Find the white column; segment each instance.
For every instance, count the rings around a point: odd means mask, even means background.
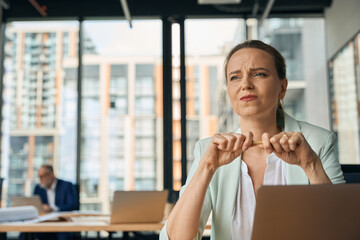
[[[109,201],[109,182],[108,159],[108,135],[109,137],[108,130],[108,101],[109,97],[108,88],[108,80],[109,72],[106,63],[101,63],[99,72],[100,80],[100,104],[101,108],[100,121],[100,167],[99,190],[99,197],[102,204],[102,212],[109,212],[110,208]]]
[[[136,71],[134,62],[130,62],[128,66],[128,114],[125,119],[124,124],[124,149],[125,153],[124,154],[125,169],[124,190],[133,190],[135,186],[134,166],[135,158],[135,134],[134,130],[135,126],[135,87]]]

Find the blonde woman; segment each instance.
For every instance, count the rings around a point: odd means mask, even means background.
[[[240,123],[241,129],[230,133],[217,133],[213,137],[201,140],[196,144],[194,152],[195,160],[191,169],[186,183],[181,190],[181,196],[171,213],[166,224],[160,234],[160,239],[200,239],[210,213],[212,210],[212,218],[211,239],[222,240],[249,240],[251,237],[257,190],[261,185],[320,184],[345,183],[336,152],[336,136],[331,132],[305,122],[298,121],[285,114],[279,101],[284,99],[287,88],[287,84],[285,60],[277,50],[271,46],[257,40],[252,40],[240,44],[234,47],[227,56],[225,63],[225,73],[227,84],[227,90],[233,110],[240,116]]]

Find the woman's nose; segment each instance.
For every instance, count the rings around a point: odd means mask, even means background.
[[[246,89],[253,88],[253,84],[250,77],[248,76],[243,76],[241,83],[241,85],[242,89]]]

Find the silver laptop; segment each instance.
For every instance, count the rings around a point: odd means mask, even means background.
[[[327,184],[325,185],[301,186],[264,186],[260,188],[258,192],[252,236],[251,240],[289,240],[287,239],[296,240],[351,240],[360,239],[360,184],[347,184],[331,185]]]
[[[163,218],[165,205],[167,201],[168,195],[168,190],[162,191],[115,191],[112,205],[112,209],[111,214],[110,223],[154,223],[161,222]]]
[[[35,195],[35,196],[28,197],[20,196],[16,196],[12,197],[12,205],[10,205],[14,207],[17,206],[32,206],[36,207],[39,212],[43,212],[43,209],[41,200],[39,195]]]

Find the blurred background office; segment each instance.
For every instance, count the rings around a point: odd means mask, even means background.
[[[338,135],[340,163],[345,164],[360,164],[359,142],[360,104],[360,26],[360,2],[356,0],[273,1],[251,0],[234,1],[230,5],[221,0],[152,1],[128,0],[126,6],[119,1],[37,1],[1,0],[2,12],[1,38],[3,66],[1,76],[1,147],[0,176],[4,178],[2,206],[11,206],[11,196],[30,195],[38,181],[35,173],[42,164],[52,162],[56,176],[79,185],[80,209],[108,212],[114,190],[159,190],[166,188],[176,193],[185,180],[193,160],[193,148],[198,139],[209,137],[219,131],[231,131],[237,129],[239,120],[232,112],[226,93],[223,71],[224,56],[232,46],[247,39],[260,39],[276,47],[286,57],[289,85],[285,100],[285,110],[296,118],[333,130]],[[127,7],[131,16],[124,14]],[[176,199],[176,194],[169,198]]]

